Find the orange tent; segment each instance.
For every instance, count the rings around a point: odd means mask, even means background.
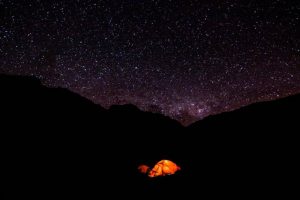
[[[144,165],[140,165],[138,168],[138,169],[141,173],[145,173],[145,174],[149,173],[150,170],[148,166]]]
[[[150,168],[148,166],[144,165],[140,165],[138,168],[141,173],[145,173],[148,174],[149,177],[155,177],[160,176],[171,175],[175,173],[177,171],[181,169],[180,167],[173,162],[169,160],[160,160],[150,171]]]

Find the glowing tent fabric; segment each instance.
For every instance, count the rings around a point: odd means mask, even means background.
[[[145,173],[145,174],[149,173],[150,170],[148,166],[144,165],[140,165],[138,168],[138,169],[141,173]]]
[[[180,167],[173,162],[169,160],[160,160],[150,171],[150,168],[148,166],[144,165],[140,165],[138,168],[141,173],[145,173],[148,174],[149,177],[153,177],[169,175],[175,174],[175,172],[181,169]]]

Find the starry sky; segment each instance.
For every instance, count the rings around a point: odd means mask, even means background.
[[[82,95],[107,108],[114,104],[133,104],[146,111],[162,113],[185,124],[189,124],[206,116],[234,109],[255,102],[279,98],[300,92],[300,1],[292,0],[185,0],[179,1],[169,0],[12,0],[0,0],[0,74],[32,75],[39,78],[46,86],[67,88]]]

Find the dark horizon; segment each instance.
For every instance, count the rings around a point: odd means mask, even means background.
[[[108,106],[110,107],[105,107],[102,105],[78,93],[67,88],[50,86],[42,83],[44,82],[37,77],[33,75],[25,75],[5,74],[0,74],[0,76],[14,77],[18,79],[19,78],[23,79],[22,78],[30,80],[34,80],[38,81],[41,85],[41,86],[45,86],[46,88],[53,89],[60,89],[68,91],[73,92],[83,98],[88,100],[104,109],[109,110],[114,107],[117,106],[127,106],[138,109],[138,110],[155,114],[159,114],[163,116],[179,122],[182,126],[187,127],[196,123],[209,117],[218,116],[219,114],[226,113],[230,113],[230,112],[245,108],[261,103],[265,103],[284,99],[289,97],[298,96],[300,92],[290,93],[283,96],[277,98],[271,99],[265,98],[267,99],[262,99],[259,101],[254,101],[244,105],[240,105],[227,110],[225,110],[222,112],[218,112],[212,113],[202,118],[189,118],[190,121],[181,121],[177,119],[172,118],[171,116],[165,115],[157,110],[144,110],[138,107],[137,105],[129,103],[119,104],[115,104]]]
[[[46,85],[43,84],[41,80],[34,76],[20,75],[18,75],[0,74],[0,78],[9,79],[13,80],[15,79],[17,83],[22,80],[26,83],[28,81],[36,84],[49,89],[54,89],[62,90],[62,91],[74,93],[74,95],[78,95],[80,97],[89,101],[97,106],[99,106],[99,108],[104,109],[108,111],[115,108],[119,109],[123,107],[126,109],[136,110],[147,113],[158,114],[168,119],[178,121],[183,127],[187,127],[197,123],[208,118],[209,118],[220,115],[237,111],[246,108],[246,109],[249,107],[258,105],[262,103],[274,102],[284,100],[284,99],[296,97],[300,95],[300,93],[297,93],[284,96],[281,97],[276,99],[270,99],[259,101],[254,102],[249,104],[227,110],[223,112],[218,113],[214,113],[205,117],[201,119],[196,120],[190,123],[185,121],[184,123],[181,121],[172,118],[172,117],[165,115],[162,113],[155,111],[143,110],[136,106],[136,105],[128,103],[126,104],[118,104],[112,105],[109,107],[103,107],[102,105],[98,104],[76,92],[71,91],[67,88],[57,87],[50,87]]]

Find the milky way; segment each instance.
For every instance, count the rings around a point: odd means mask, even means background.
[[[0,0],[0,73],[37,76],[45,84],[52,87],[64,87],[76,92],[106,107],[115,104],[133,104],[144,110],[161,113],[187,124],[209,115],[234,109],[254,102],[278,98],[300,92],[300,23],[300,2],[293,0],[247,0],[174,1],[170,0],[115,0],[104,1],[96,0],[52,1],[34,0]]]

